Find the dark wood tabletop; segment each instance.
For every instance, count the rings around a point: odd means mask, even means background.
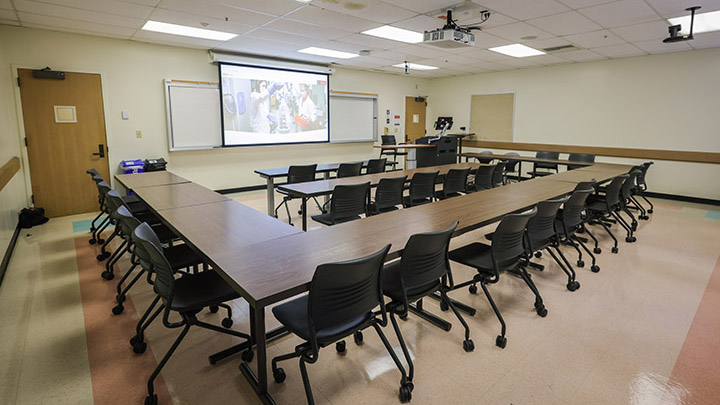
[[[178,184],[165,185],[133,189],[136,195],[149,205],[154,211],[159,211],[171,208],[176,208],[217,202],[228,201],[228,198],[196,183],[182,183]]]
[[[139,188],[173,184],[190,183],[190,181],[182,177],[167,171],[157,171],[153,172],[148,172],[140,173],[115,175],[115,179],[124,187],[129,190],[134,190]]]
[[[282,168],[264,169],[260,169],[253,171],[262,177],[267,178],[284,177],[288,175],[289,167],[280,167]],[[320,173],[337,171],[339,167],[340,163],[333,163],[329,164],[318,164],[316,169],[316,173]],[[363,161],[363,168],[367,167],[367,161]]]
[[[603,164],[606,165],[599,169],[592,169],[596,166],[583,167],[578,169],[562,172],[548,176],[541,177],[535,180],[542,181],[559,181],[568,182],[576,184],[585,181],[595,181],[601,183],[610,180],[619,175],[627,173],[633,166],[628,165]]]
[[[559,159],[548,159],[526,156],[513,156],[494,154],[484,154],[472,152],[461,153],[461,157],[472,158],[480,158],[493,159],[517,161],[543,163],[557,164],[579,166],[589,166],[595,163],[582,162]]]

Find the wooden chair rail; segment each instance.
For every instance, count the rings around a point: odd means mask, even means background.
[[[19,157],[15,156],[7,161],[0,169],[0,191],[8,184],[15,174],[15,173],[19,171],[21,166]]]
[[[601,156],[627,158],[650,159],[698,163],[709,163],[720,164],[720,153],[715,152],[682,151],[670,150],[644,149],[609,147],[548,144],[512,142],[479,140],[464,140],[464,147],[472,147],[494,149],[532,151],[548,151],[566,153],[586,153]]]

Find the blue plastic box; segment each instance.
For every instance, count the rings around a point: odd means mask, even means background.
[[[121,169],[124,174],[141,173],[144,171],[144,162],[140,158],[135,160],[125,160],[121,161]]]

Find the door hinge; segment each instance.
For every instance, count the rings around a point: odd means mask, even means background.
[[[427,134],[427,130],[425,129],[424,133]]]
[[[26,136],[24,139],[24,141],[26,148],[28,145],[28,141]]]
[[[34,199],[34,195],[35,194],[31,195],[31,203],[33,204],[35,203]]]
[[[17,84],[19,88],[20,86],[20,77],[17,77]]]

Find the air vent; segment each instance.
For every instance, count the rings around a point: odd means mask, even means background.
[[[563,51],[570,51],[579,50],[579,48],[573,45],[563,45],[561,46],[551,47],[542,49],[543,51],[547,53],[551,53]]]

